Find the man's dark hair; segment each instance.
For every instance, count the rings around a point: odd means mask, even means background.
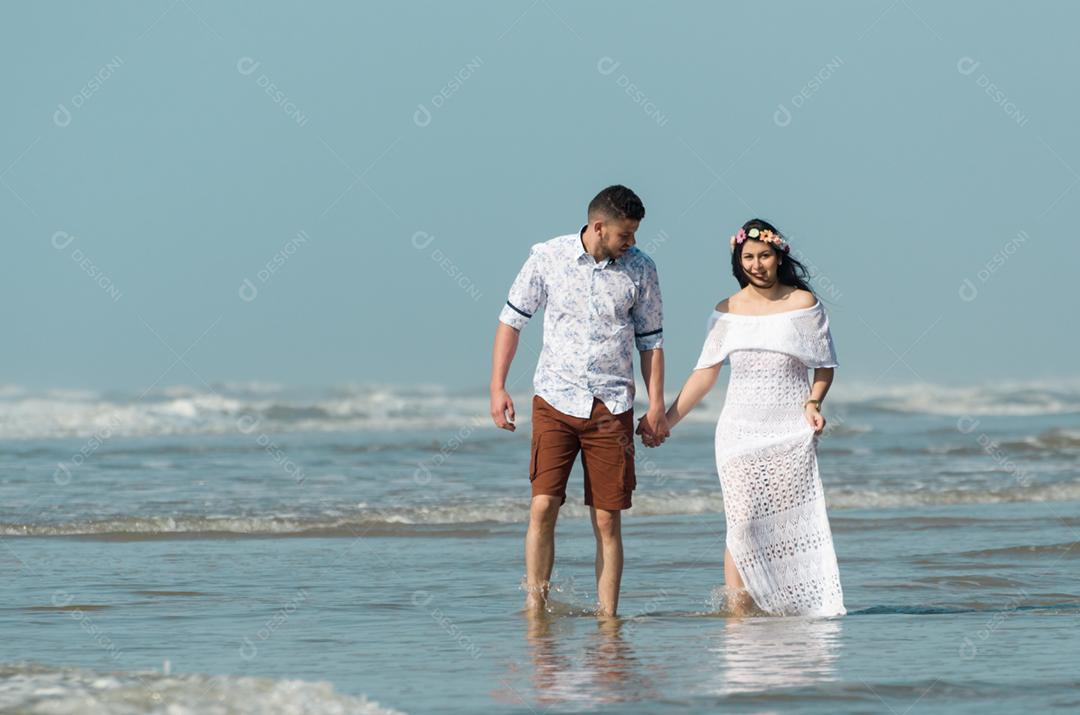
[[[612,219],[627,219],[639,221],[643,219],[645,211],[642,201],[631,189],[621,185],[612,185],[599,192],[588,206],[588,215],[591,216],[599,214]]]

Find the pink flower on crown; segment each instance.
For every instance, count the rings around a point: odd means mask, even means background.
[[[738,232],[730,237],[730,244],[732,251],[734,251],[736,244],[741,244],[745,240],[747,236],[745,230],[741,227]]]

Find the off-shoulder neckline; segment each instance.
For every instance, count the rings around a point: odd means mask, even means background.
[[[713,314],[721,316],[728,316],[738,318],[765,318],[791,315],[816,309],[821,305],[820,300],[817,300],[814,305],[804,308],[797,309],[768,314],[755,315],[747,314],[738,314],[727,312],[722,312],[714,309]]]

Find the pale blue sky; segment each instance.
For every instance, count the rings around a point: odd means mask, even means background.
[[[828,3],[576,3],[547,0],[495,3],[222,3],[162,0],[142,3],[5,3],[0,24],[4,120],[0,143],[4,352],[0,382],[29,386],[143,389],[150,385],[257,379],[293,385],[377,382],[486,387],[495,319],[531,243],[579,229],[588,199],[610,182],[631,185],[647,204],[638,242],[657,260],[665,301],[669,391],[677,389],[700,349],[705,317],[715,302],[738,288],[728,269],[727,236],[752,215],[771,219],[818,269],[844,379],[898,383],[1071,377],[1076,375],[1075,212],[1080,203],[1076,29],[1080,11],[1074,3],[933,3],[922,0]],[[533,321],[513,370],[525,395],[541,330]],[[978,290],[973,301],[959,296],[966,279]],[[239,295],[248,284],[258,290],[253,301]],[[258,276],[283,251],[283,263]]]

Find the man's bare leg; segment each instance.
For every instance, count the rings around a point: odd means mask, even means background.
[[[728,605],[733,615],[742,616],[750,612],[754,606],[754,602],[747,590],[729,550],[725,547],[724,564],[724,579]]]
[[[532,496],[530,511],[530,519],[525,542],[526,580],[527,593],[525,609],[530,612],[543,612],[547,604],[550,582],[554,561],[554,535],[556,522],[561,503],[561,497],[544,495]]]
[[[599,606],[598,616],[616,616],[623,564],[623,548],[621,536],[621,512],[617,510],[607,510],[591,508],[591,519],[597,543],[596,571]]]

